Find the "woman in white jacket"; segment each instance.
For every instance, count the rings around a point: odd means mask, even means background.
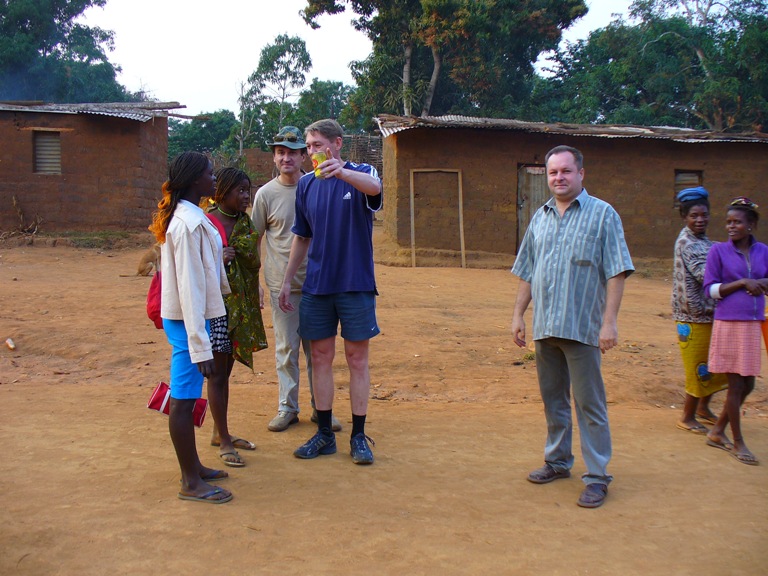
[[[204,378],[211,376],[215,369],[209,334],[210,319],[226,315],[222,294],[230,292],[223,261],[221,240],[216,229],[198,206],[201,197],[213,195],[215,184],[212,164],[204,154],[186,151],[173,160],[169,168],[169,179],[162,185],[163,196],[150,228],[161,245],[162,294],[161,311],[165,333],[172,348],[170,375],[171,397],[169,419],[169,431],[182,473],[180,499],[219,504],[230,501],[233,495],[228,490],[210,485],[210,481],[228,477],[226,472],[205,467],[201,463],[196,449],[193,416],[194,401],[201,397]]]

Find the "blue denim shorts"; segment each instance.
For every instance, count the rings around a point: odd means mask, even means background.
[[[376,318],[376,299],[375,292],[346,292],[337,294],[325,295],[302,294],[302,298],[299,311],[300,315],[300,324],[299,331],[302,338],[313,340],[319,340],[336,336],[338,324],[341,323],[341,338],[352,341],[361,341],[370,339],[380,333]]]
[[[163,319],[163,327],[168,341],[172,348],[170,368],[170,381],[171,397],[180,400],[201,398],[204,379],[196,364],[192,362],[189,352],[187,332],[183,321],[177,320]],[[206,330],[210,331],[210,323],[206,319]]]

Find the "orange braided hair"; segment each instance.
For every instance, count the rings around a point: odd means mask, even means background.
[[[154,235],[158,243],[164,243],[167,229],[176,206],[178,202],[178,196],[175,202],[170,186],[170,181],[166,181],[162,187],[163,198],[158,203],[157,210],[153,215],[152,223],[148,228]]]
[[[169,177],[162,187],[163,196],[157,206],[158,210],[153,215],[153,222],[148,228],[155,236],[158,243],[165,243],[166,233],[177,204],[186,191],[205,170],[209,168],[210,164],[208,157],[201,153],[190,151],[181,154],[174,158],[169,167]]]

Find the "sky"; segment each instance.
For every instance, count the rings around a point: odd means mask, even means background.
[[[237,113],[239,109],[237,102],[240,86],[257,67],[261,50],[281,34],[302,37],[313,62],[313,68],[307,76],[307,86],[314,77],[355,85],[348,67],[351,61],[366,59],[371,50],[370,40],[351,26],[352,13],[324,16],[318,20],[321,26],[317,31],[304,24],[299,12],[306,4],[305,0],[130,0],[108,0],[104,8],[95,7],[85,11],[79,22],[114,32],[115,49],[108,54],[110,61],[122,69],[117,80],[133,92],[144,90],[150,97],[162,101],[176,101],[186,106],[180,113],[191,115],[225,109]],[[586,0],[590,13],[565,33],[564,38],[571,41],[587,37],[590,31],[607,25],[612,19],[612,13],[625,14],[632,0]]]

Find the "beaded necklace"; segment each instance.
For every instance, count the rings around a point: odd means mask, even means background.
[[[231,218],[236,218],[237,216],[237,214],[231,214],[224,212],[218,205],[215,209],[223,215],[228,217]]]

